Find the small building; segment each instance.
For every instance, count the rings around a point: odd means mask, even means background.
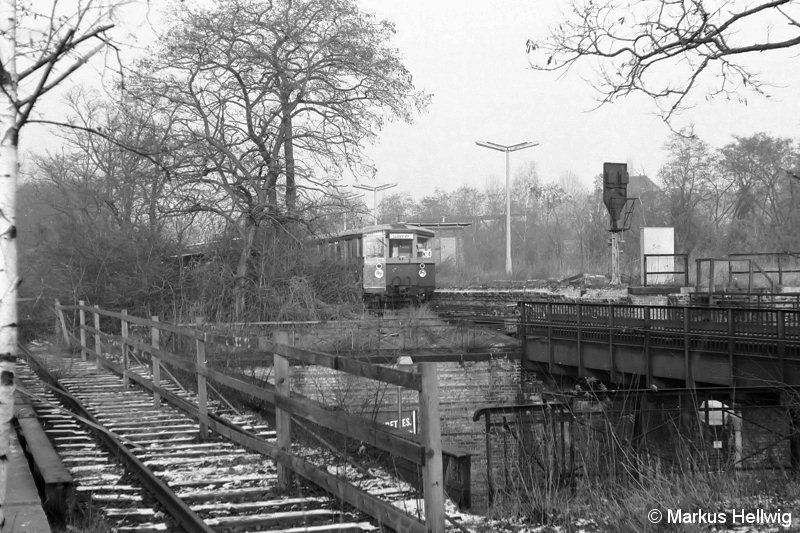
[[[439,265],[449,265],[454,269],[458,271],[462,270],[465,266],[464,253],[464,229],[472,224],[469,222],[408,222],[408,223],[435,231],[433,250],[433,259]]]

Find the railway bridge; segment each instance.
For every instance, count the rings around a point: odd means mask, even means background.
[[[517,409],[507,413],[523,436],[528,426],[555,423],[569,426],[554,446],[563,450],[574,445],[573,426],[577,418],[586,427],[604,417],[607,429],[636,449],[666,465],[699,460],[688,457],[698,451],[704,468],[764,469],[770,468],[800,469],[800,330],[800,308],[760,307],[637,305],[615,303],[528,301],[520,303],[521,366],[523,370],[552,381],[556,386],[551,390],[569,393],[554,396],[556,408],[546,417],[539,408],[526,410],[527,418]],[[536,440],[535,433],[521,446],[528,447]],[[560,463],[559,468],[574,469],[574,465]]]
[[[533,301],[521,303],[521,335],[523,346],[523,368],[544,371],[549,375],[577,378],[596,378],[625,387],[688,389],[715,387],[734,390],[800,386],[800,309],[633,305],[629,304]]]

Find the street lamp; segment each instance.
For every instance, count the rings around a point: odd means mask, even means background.
[[[389,183],[376,186],[371,186],[356,184],[352,187],[364,190],[373,192],[373,214],[375,221],[376,226],[378,222],[377,209],[377,192],[385,190],[396,186],[396,183]]]
[[[365,193],[351,192],[345,195],[339,197],[343,204],[344,203],[348,202],[357,198],[364,197]],[[343,231],[346,231],[348,224],[347,212],[344,212]]]
[[[506,191],[506,273],[509,278],[512,276],[511,242],[511,211],[510,188],[510,153],[516,151],[537,146],[539,142],[525,142],[512,145],[503,145],[486,141],[476,141],[476,145],[495,150],[505,152],[506,156],[506,183],[505,187]]]

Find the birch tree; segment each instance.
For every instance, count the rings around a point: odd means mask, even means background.
[[[109,2],[85,0],[67,5],[57,0],[41,1],[0,0],[0,469],[0,501],[5,501],[7,455],[9,443],[9,425],[13,412],[14,379],[17,341],[17,290],[21,280],[17,271],[16,224],[16,198],[19,138],[22,127],[31,120],[37,102],[71,75],[108,44],[110,37],[108,33],[112,28],[113,8]]]
[[[0,4],[0,60],[2,69],[0,81],[2,92],[0,96],[0,212],[0,292],[0,504],[4,504],[6,499],[10,422],[13,415],[15,386],[14,382],[17,334],[17,310],[16,305],[18,278],[15,222],[16,218],[15,199],[16,194],[18,130],[17,125],[17,85],[18,75],[16,69],[16,7],[13,0],[3,0]],[[0,525],[5,523],[5,514],[0,514]]]

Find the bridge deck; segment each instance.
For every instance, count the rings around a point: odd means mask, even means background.
[[[800,310],[716,307],[650,306],[603,303],[523,302],[521,306],[522,317],[523,361],[527,368],[576,377],[599,376],[614,382],[625,382],[633,376],[643,376],[647,385],[656,384],[691,387],[700,384],[736,387],[773,387],[777,385],[800,385]]]

